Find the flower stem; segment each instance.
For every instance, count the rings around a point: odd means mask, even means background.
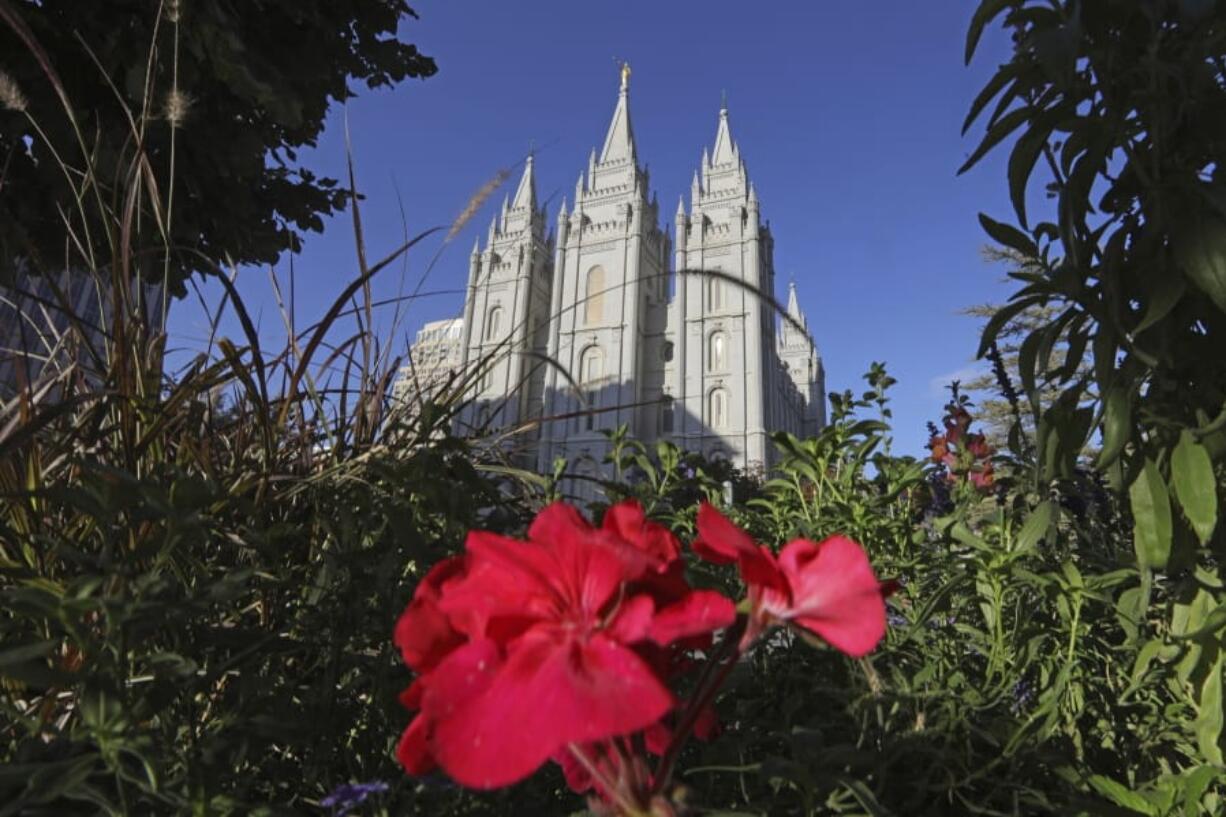
[[[569,750],[590,775],[598,788],[603,788],[610,800],[614,801],[625,815],[638,815],[640,811],[635,804],[629,801],[624,792],[599,769],[595,762],[586,755],[578,743],[568,743]]]
[[[652,795],[661,794],[670,781],[677,756],[687,740],[703,710],[710,704],[730,672],[743,654],[740,642],[748,621],[747,617],[739,616],[735,624],[728,630],[717,654],[711,658],[690,701],[656,770]]]

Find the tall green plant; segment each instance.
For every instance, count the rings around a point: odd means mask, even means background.
[[[1080,453],[1097,432],[1102,446],[1094,463],[1129,500],[1133,521],[1133,557],[1141,582],[1127,602],[1144,640],[1134,673],[1143,675],[1159,666],[1184,705],[1176,714],[1187,738],[1182,755],[1170,759],[1172,772],[1199,775],[1187,790],[1200,792],[1223,768],[1222,688],[1226,593],[1221,565],[1226,549],[1226,527],[1218,524],[1226,456],[1226,236],[1226,183],[1220,161],[1226,153],[1226,7],[1219,3],[1175,2],[985,0],[974,14],[967,40],[966,59],[971,59],[985,26],[1000,16],[1013,37],[1014,51],[973,102],[966,128],[986,113],[986,133],[963,171],[1015,133],[1007,175],[1017,226],[980,215],[989,236],[1027,258],[1033,269],[1012,275],[1024,285],[986,326],[980,352],[986,352],[1012,317],[1037,305],[1057,305],[1057,318],[1026,336],[1018,352],[1022,386],[1037,421],[1035,491],[1074,477]],[[1048,220],[1030,221],[1028,194],[1037,174],[1056,201]],[[1049,405],[1038,398],[1046,386],[1060,393]],[[1052,361],[1049,351],[1064,343],[1064,359]],[[1087,353],[1093,361],[1088,371],[1080,364]]]

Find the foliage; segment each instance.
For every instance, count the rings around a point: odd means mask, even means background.
[[[232,286],[212,317],[212,333],[229,309],[244,335],[211,343],[179,371],[165,371],[166,339],[126,293],[124,278],[105,269],[133,269],[141,263],[141,238],[122,211],[90,204],[94,227],[80,248],[83,269],[115,306],[105,332],[97,333],[74,315],[61,342],[80,353],[58,357],[0,407],[0,804],[2,814],[317,814],[329,804],[338,812],[360,799],[400,811],[496,813],[505,806],[426,781],[407,783],[395,775],[394,738],[402,717],[395,699],[404,677],[389,639],[392,622],[421,568],[455,549],[467,528],[515,523],[524,513],[483,469],[499,467],[447,432],[472,373],[461,376],[454,393],[427,406],[387,400],[396,362],[370,333],[372,303],[365,282],[421,239],[367,265],[356,187],[349,181],[360,270],[318,321],[302,331],[283,313],[290,339],[282,350],[263,349],[246,307]],[[149,171],[121,176],[116,197],[167,213],[199,207],[189,195],[172,208],[172,185],[136,143],[128,160]],[[102,156],[66,195],[65,207],[87,202],[107,166]],[[520,804],[550,797],[548,783],[516,795]]]
[[[181,294],[186,275],[233,264],[272,263],[283,250],[298,248],[300,231],[322,229],[322,218],[344,207],[348,192],[330,179],[317,177],[296,153],[316,143],[331,103],[351,98],[350,79],[374,88],[435,73],[435,62],[395,36],[403,17],[414,14],[404,0],[263,0],[257,3],[102,0],[74,3],[3,0],[0,4],[0,69],[24,105],[0,105],[0,281],[9,280],[12,264],[21,258],[36,272],[102,267],[119,258],[90,242],[106,232],[111,221],[127,220],[137,253],[121,260],[155,272],[151,280],[161,281],[165,262],[172,287]],[[136,174],[175,185],[136,199],[123,198]],[[65,235],[78,237],[66,248]]]
[[[1210,2],[1045,2],[985,0],[974,15],[967,43],[969,61],[984,26],[1000,15],[1013,34],[1014,52],[974,101],[966,126],[988,110],[985,136],[964,167],[970,167],[1008,136],[1020,132],[1008,162],[1009,185],[1018,227],[980,216],[990,237],[1023,256],[1031,269],[1012,275],[1024,285],[985,327],[981,355],[1016,314],[1038,305],[1055,305],[1060,313],[1049,325],[1030,332],[1019,349],[1020,379],[1037,429],[1032,491],[1069,493],[1078,479],[1078,457],[1095,431],[1102,437],[1095,465],[1128,500],[1133,522],[1132,546],[1137,578],[1121,602],[1136,624],[1129,643],[1141,642],[1133,677],[1157,676],[1176,698],[1168,717],[1180,737],[1159,767],[1099,781],[1100,790],[1120,806],[1151,814],[1135,798],[1195,800],[1223,766],[1222,674],[1226,620],[1217,612],[1226,601],[1221,568],[1226,527],[1217,524],[1226,448],[1226,227],[1221,158],[1226,148],[1226,5]],[[1037,164],[1056,205],[1052,219],[1030,224],[1026,194]],[[1062,361],[1050,362],[1048,351],[1061,342],[1068,349]],[[1060,392],[1050,405],[1038,398],[1044,388]],[[1046,503],[1055,522],[1065,514]],[[1093,365],[1081,365],[1087,349]]]
[[[1019,366],[1020,347],[1026,337],[1053,322],[1060,315],[1057,306],[1049,303],[1033,305],[1019,312],[1002,325],[996,333],[993,344],[985,350],[984,357],[991,363],[992,369],[961,384],[961,388],[975,400],[977,417],[983,425],[985,435],[995,448],[1012,450],[1015,455],[1025,458],[1033,456],[1032,448],[1035,429],[1029,403],[1023,408],[1018,387],[1021,382]],[[990,247],[983,250],[987,260],[1005,264],[1010,271],[1039,271],[1015,251]],[[1002,304],[978,304],[963,310],[962,314],[979,319],[981,329],[1001,308]],[[1058,340],[1049,351],[1046,366],[1057,366],[1067,353],[1067,349]],[[1059,388],[1048,386],[1039,388],[1039,401],[1047,405],[1059,395]]]
[[[669,804],[679,812],[787,815],[1190,815],[1222,813],[1226,791],[1222,749],[1223,526],[1217,523],[1223,492],[1223,308],[1217,293],[1221,101],[1221,3],[985,0],[971,25],[971,51],[983,26],[1003,13],[1017,50],[974,106],[980,113],[997,98],[982,153],[1023,127],[1009,169],[1020,227],[982,218],[991,236],[1025,258],[1018,296],[988,319],[984,352],[1027,310],[1055,309],[1053,321],[1028,331],[1017,346],[1018,425],[1032,442],[989,454],[977,444],[974,407],[955,398],[946,416],[941,464],[891,453],[888,373],[874,363],[863,391],[831,394],[831,423],[811,440],[778,435],[779,465],[761,481],[663,444],[650,451],[619,429],[597,513],[628,498],[686,540],[700,533],[700,503],[712,503],[755,540],[781,547],[842,533],[862,543],[877,574],[895,583],[884,643],[868,658],[802,644],[795,629],[773,630],[745,660],[719,664],[728,674],[712,704],[725,730],[708,743],[679,747]],[[473,794],[434,776],[404,777],[392,752],[408,720],[396,700],[409,678],[392,643],[392,624],[431,564],[456,554],[472,528],[515,536],[567,480],[566,462],[551,477],[519,474],[486,448],[450,436],[450,420],[479,370],[458,373],[434,404],[401,406],[385,400],[395,363],[369,334],[367,281],[407,248],[368,265],[354,206],[360,270],[319,322],[274,353],[262,348],[241,299],[227,299],[245,335],[218,341],[180,372],[164,372],[164,346],[106,270],[136,264],[145,245],[110,198],[194,220],[214,218],[188,192],[171,208],[152,137],[76,179],[63,202],[90,202],[89,268],[120,304],[92,379],[69,357],[0,408],[0,814],[378,814],[499,815],[568,813],[578,803],[555,771],[503,793]],[[741,578],[686,556],[687,585],[747,597],[742,614],[771,613],[757,570],[786,561],[732,539],[698,546],[745,567]],[[1050,174],[1057,216],[1029,227],[1023,190],[1039,157]],[[133,117],[155,129],[156,94],[145,94]],[[118,180],[99,205],[88,200],[105,178]],[[975,486],[988,461],[994,466],[991,494]]]

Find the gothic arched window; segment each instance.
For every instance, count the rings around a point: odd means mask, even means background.
[[[724,282],[717,277],[711,276],[708,281],[708,308],[711,310],[721,310],[725,308],[725,299]]]
[[[728,401],[726,391],[720,387],[711,391],[708,398],[709,404],[709,423],[712,429],[722,429],[727,427]]]
[[[727,352],[725,335],[721,332],[715,332],[710,336],[708,354],[708,370],[713,372],[724,371],[726,368]]]
[[[592,345],[583,351],[580,361],[580,380],[585,396],[589,413],[581,417],[581,430],[593,430],[597,426],[595,410],[598,406],[600,382],[603,376],[603,354],[598,346]]]
[[[603,311],[604,291],[606,287],[604,268],[598,265],[591,268],[587,274],[585,296],[585,312],[584,323],[590,325],[600,323],[603,318]]]
[[[487,317],[485,339],[491,341],[497,339],[501,328],[502,310],[501,306],[495,306],[489,309]]]

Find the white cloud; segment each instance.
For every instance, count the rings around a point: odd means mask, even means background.
[[[959,381],[964,384],[986,373],[988,369],[986,365],[981,363],[974,363],[929,379],[928,389],[930,397],[943,397],[947,395],[949,384],[955,380]]]

